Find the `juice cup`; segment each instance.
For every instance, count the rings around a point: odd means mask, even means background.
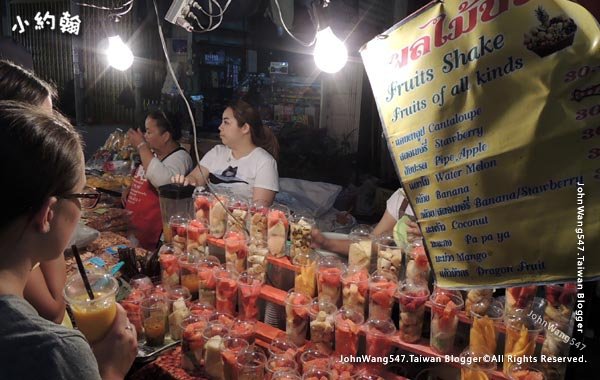
[[[350,356],[356,356],[358,351],[359,337],[359,333],[364,322],[364,313],[359,313],[352,309],[347,309],[343,307],[335,314],[335,351],[337,355],[349,357]]]
[[[369,319],[382,320],[386,320],[390,318],[395,295],[397,290],[397,284],[395,276],[387,271],[376,271],[371,276],[369,282]]]
[[[319,299],[313,299],[309,309],[310,321],[310,331],[311,341],[314,343],[321,343],[333,349],[334,337],[334,326],[335,328],[334,318],[337,308],[334,304],[326,300],[321,302]]]
[[[290,213],[289,209],[282,205],[274,205],[269,209],[268,218],[267,242],[270,255],[277,257],[284,257],[286,254],[286,243],[289,227],[289,222],[288,220]]]
[[[237,363],[238,375],[237,380],[248,380],[265,379],[265,369],[267,361],[266,355],[258,347],[248,347],[240,352],[237,358]]]
[[[246,270],[246,262],[248,254],[247,240],[243,232],[232,231],[228,231],[224,237],[226,267],[240,273]]]
[[[505,318],[506,333],[504,353],[505,357],[512,356],[513,363],[505,359],[503,370],[505,374],[509,374],[510,368],[519,357],[529,357],[534,355],[536,343],[536,339],[541,329],[535,325],[535,321],[530,317],[526,315],[530,312],[526,309],[515,309],[512,314],[507,314]]]
[[[515,287],[511,287],[506,289],[505,300],[505,315],[509,315],[514,314],[515,310],[519,309],[527,312],[531,311],[533,307],[533,303],[537,289],[537,285],[530,285],[532,286]]]
[[[430,295],[429,289],[421,285],[417,285],[410,283],[404,282],[400,284],[399,295],[400,319],[399,338],[403,341],[409,343],[417,342],[421,338],[425,309],[425,304]]]
[[[249,346],[248,342],[243,339],[227,336],[221,341],[220,350],[221,356],[223,363],[223,371],[225,379],[238,379],[237,360],[239,355],[241,351],[245,349]]]
[[[268,219],[269,208],[265,201],[254,201],[250,207],[250,226],[249,230],[250,234],[250,238],[255,240],[257,242],[264,242],[266,246],[267,239]]]
[[[398,280],[401,275],[402,266],[403,248],[396,245],[393,237],[389,235],[384,235],[376,239],[375,243],[377,252],[377,270],[379,271],[383,270],[390,271]]]
[[[227,327],[219,323],[213,322],[209,322],[208,326],[205,329],[202,334],[204,345],[203,349],[204,359],[204,368],[207,374],[212,378],[221,379],[224,377],[223,370],[223,362],[221,354],[221,341],[227,336],[229,331]]]
[[[80,275],[72,276],[67,282],[63,292],[65,300],[72,310],[74,318],[78,328],[91,343],[97,342],[103,338],[110,329],[115,318],[116,314],[116,302],[115,298],[118,287],[118,283],[112,276],[99,274],[89,274],[88,278],[94,294],[94,299],[90,300],[82,279]]]
[[[348,235],[351,242],[348,254],[348,266],[362,268],[370,272],[372,252],[372,236],[369,230],[356,230]]]
[[[289,291],[285,301],[286,317],[286,332],[289,340],[296,345],[303,345],[306,340],[308,325],[308,311],[311,301],[311,299],[304,294],[296,292],[293,289]]]
[[[187,251],[198,256],[206,256],[207,252],[206,248],[208,235],[208,224],[207,219],[194,219],[189,222],[187,229]]]
[[[216,271],[221,268],[219,260],[213,256],[208,256],[208,257],[201,259],[198,265],[199,293],[199,301],[206,304],[214,306],[216,305],[216,279],[215,275]]]
[[[180,279],[179,274],[180,270],[178,261],[179,257],[182,253],[182,251],[172,243],[167,243],[162,245],[159,251],[159,261],[161,269],[161,282],[164,286],[179,285],[180,283]]]
[[[431,299],[431,326],[430,345],[433,350],[441,354],[448,354],[452,352],[458,323],[458,313],[462,308],[464,303],[461,296],[452,292],[437,291],[432,294]]]
[[[321,257],[318,262],[317,273],[318,298],[322,301],[328,301],[337,306],[341,304],[341,274],[345,271],[345,267],[337,257]]]
[[[190,219],[177,215],[170,217],[169,222],[169,229],[171,232],[171,236],[172,238],[171,243],[177,248],[184,252],[187,250],[187,229]]]
[[[146,339],[146,345],[151,346],[161,346],[164,344],[164,340],[167,330],[167,318],[168,308],[167,301],[162,297],[153,295],[153,296],[148,297],[142,301],[141,305],[143,316],[143,322]]]
[[[195,219],[200,220],[208,220],[209,218],[211,202],[212,202],[213,196],[211,193],[203,191],[194,194],[194,211]]]
[[[248,250],[247,269],[248,273],[260,279],[264,282],[266,278],[267,267],[268,263],[267,259],[268,253],[268,249],[267,245],[266,240],[260,240],[253,238],[249,240]]]
[[[304,215],[296,214],[290,218],[290,239],[291,243],[290,250],[290,258],[294,258],[298,254],[307,254],[311,249],[312,236],[311,238],[312,229],[317,225],[314,219]]]
[[[430,277],[430,265],[426,254],[424,245],[422,240],[416,240],[408,245],[407,250],[406,276],[406,280],[416,284],[427,285]]]
[[[471,312],[481,315],[485,315],[489,307],[493,301],[493,289],[472,289],[467,292],[467,297],[465,301],[465,313],[469,319],[472,315]]]
[[[544,313],[544,319],[548,322],[555,322],[560,324],[570,319],[575,303],[575,299],[577,292],[576,285],[574,282],[562,285],[545,285],[545,298],[547,302]]]
[[[212,202],[210,207],[209,220],[209,227],[210,235],[215,238],[219,239],[223,237],[226,231],[226,227],[228,216],[227,211],[228,197],[223,194],[218,194],[212,198]]]
[[[199,286],[198,269],[198,265],[202,257],[196,253],[188,252],[179,256],[178,263],[180,270],[180,281],[182,286],[188,289],[191,295],[191,298],[195,300],[198,299]]]
[[[487,380],[491,378],[491,373],[495,368],[495,363],[490,360],[486,361],[482,359],[480,354],[474,352],[468,347],[460,354],[461,364],[461,375],[460,380]]]
[[[472,323],[470,331],[470,352],[477,356],[494,355],[496,351],[500,325],[503,323],[504,311],[502,306],[499,302],[495,301],[487,307],[484,314],[475,313],[475,309],[483,309],[475,304],[471,311]]]
[[[394,324],[390,319],[382,320],[375,320],[373,319],[366,322],[366,354],[372,357],[387,357],[392,349],[391,343],[389,339],[391,337],[397,332]]]
[[[343,306],[346,309],[352,309],[364,316],[367,303],[369,279],[369,274],[367,270],[363,268],[350,267],[345,270],[341,277]]]
[[[311,298],[316,295],[316,273],[318,256],[313,252],[306,254],[299,254],[292,260],[293,264],[297,266],[299,271],[295,275],[294,287],[297,292],[305,294],[307,297]]]
[[[248,272],[242,272],[238,278],[239,300],[239,318],[245,320],[251,320],[255,321],[259,318],[258,302],[262,287],[264,282],[261,278],[251,274]]]
[[[227,231],[241,233],[239,234],[244,234],[245,232],[248,219],[249,210],[249,206],[246,200],[236,197],[230,197],[228,204],[228,208],[230,213],[227,220]]]
[[[183,369],[189,372],[194,372],[199,371],[202,367],[203,350],[204,342],[202,335],[203,332],[206,328],[208,323],[207,319],[196,315],[191,315],[183,320],[181,326],[182,332],[182,360],[181,365]]]
[[[216,283],[216,310],[220,312],[232,315],[236,314],[237,297],[238,289],[237,280],[238,274],[234,271],[223,269],[219,269],[215,271]]]
[[[266,364],[266,373],[265,380],[271,380],[276,372],[286,370],[294,372],[298,371],[298,363],[292,358],[286,355],[271,355],[269,359]]]

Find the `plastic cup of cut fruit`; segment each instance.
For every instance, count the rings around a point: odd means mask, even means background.
[[[139,274],[134,276],[130,279],[129,283],[132,289],[140,291],[146,295],[150,295],[154,287],[154,286],[150,278],[145,275]]]
[[[372,357],[387,357],[392,349],[392,345],[390,339],[396,332],[396,328],[391,319],[377,320],[372,319],[366,322],[366,354]]]
[[[307,373],[310,369],[315,368],[326,370],[330,370],[331,366],[331,356],[324,352],[314,349],[310,349],[301,354],[300,359],[301,369],[302,373]]]
[[[504,354],[506,358],[510,356],[514,359],[511,361],[504,361],[504,365],[503,370],[505,374],[509,373],[511,367],[519,357],[529,357],[534,355],[537,337],[541,330],[536,324],[534,319],[528,316],[529,311],[526,309],[516,309],[511,314],[507,314],[504,320],[506,328]]]
[[[236,319],[233,324],[230,328],[230,336],[246,340],[249,344],[253,344],[255,340],[255,321],[248,321]]]
[[[224,194],[217,194],[212,198],[212,202],[210,206],[209,219],[209,227],[210,235],[215,238],[219,239],[223,237],[226,231],[227,221],[228,217],[227,210],[228,200],[228,196]]]
[[[204,344],[203,349],[204,368],[206,372],[210,377],[219,379],[223,378],[223,362],[221,354],[221,342],[229,333],[229,329],[225,326],[216,322],[209,322],[202,334]]]
[[[227,231],[231,231],[241,233],[245,233],[247,222],[248,221],[249,207],[247,200],[242,198],[236,197],[231,197],[228,203],[228,207],[229,213],[227,221]]]
[[[297,345],[288,340],[286,333],[280,332],[271,342],[268,349],[269,356],[280,355],[284,355],[294,360],[296,356],[298,349]]]
[[[472,323],[470,331],[470,351],[477,356],[494,355],[496,351],[500,325],[503,324],[504,310],[500,302],[494,301],[487,309],[484,314],[477,313],[473,310],[471,310]]]
[[[262,201],[256,201],[251,204],[249,212],[250,212],[250,219],[249,226],[250,238],[260,242],[267,242],[267,232],[268,218],[269,208],[266,202],[261,200]]]
[[[229,231],[224,235],[225,254],[226,266],[228,269],[232,269],[238,273],[245,271],[246,267],[246,262],[248,254],[247,240],[243,232]]]
[[[123,307],[127,313],[127,317],[132,325],[135,327],[138,341],[142,341],[144,337],[142,319],[141,302],[146,296],[140,291],[134,291],[126,298],[119,302]]]
[[[436,291],[431,295],[431,326],[430,345],[434,351],[443,354],[447,354],[451,353],[454,347],[454,343],[458,321],[458,314],[464,304],[461,296],[452,292]]]
[[[286,254],[286,244],[289,228],[289,219],[290,211],[286,206],[280,205],[273,205],[269,210],[268,216],[267,241],[270,255],[277,257],[284,257]]]
[[[214,306],[216,305],[216,277],[215,275],[217,270],[221,269],[221,265],[218,259],[213,256],[209,256],[200,260],[197,267],[199,284],[199,301]]]
[[[563,285],[554,284],[545,286],[545,293],[546,305],[544,313],[544,319],[549,322],[561,323],[570,319],[575,303],[575,298],[577,293],[576,284],[574,283],[568,283]]]
[[[506,289],[505,298],[505,315],[509,315],[514,313],[514,311],[518,309],[527,311],[527,312],[531,311],[533,307],[533,303],[537,289],[537,285],[529,285],[531,286],[515,287],[511,287]]]
[[[288,294],[285,300],[286,320],[286,334],[291,342],[297,345],[301,345],[305,344],[308,327],[309,306],[312,300],[303,293],[299,293],[291,289]]]
[[[162,346],[164,343],[164,339],[167,332],[167,327],[168,305],[166,299],[160,296],[155,296],[153,295],[146,298],[141,302],[141,306],[143,317],[143,323],[146,339],[146,345],[151,346]]]
[[[204,318],[204,317],[208,319],[215,311],[215,307],[212,305],[199,301],[195,301],[190,304],[189,308],[190,312],[192,315],[196,315],[202,318]]]
[[[251,346],[241,351],[237,358],[238,375],[237,380],[248,380],[265,379],[265,369],[267,361],[267,357],[259,348]]]
[[[225,379],[238,379],[237,360],[238,356],[242,350],[246,349],[249,345],[247,341],[243,339],[230,336],[226,336],[221,342],[220,348],[221,356],[223,363],[223,371]]]
[[[546,380],[547,378],[544,373],[543,369],[539,366],[532,363],[523,363],[521,364],[516,364],[512,365],[507,375],[510,380]]]
[[[167,291],[166,299],[168,307],[168,312],[169,314],[173,312],[173,303],[179,299],[182,298],[186,304],[186,305],[190,303],[192,297],[190,292],[188,288],[180,285],[171,286],[166,289]]]
[[[334,304],[326,300],[321,302],[319,299],[315,298],[312,302],[309,309],[310,321],[310,330],[311,342],[316,343],[321,343],[330,347],[333,348],[334,339],[335,315],[337,308]]]
[[[404,282],[400,284],[399,295],[400,319],[399,338],[403,341],[409,343],[417,342],[421,337],[424,318],[425,305],[430,295],[429,289],[421,284],[416,285],[411,283]]]
[[[397,290],[397,280],[391,272],[387,271],[376,271],[371,276],[369,282],[369,319],[381,320],[385,320],[391,317],[391,313],[394,302],[394,296]]]
[[[175,215],[170,217],[169,222],[169,228],[171,232],[171,236],[172,238],[171,243],[182,251],[185,252],[187,249],[187,227],[190,219],[179,215]]]
[[[353,380],[356,375],[358,368],[353,365],[355,364],[344,362],[341,357],[334,357],[331,362],[331,372],[334,379],[339,380]]]
[[[207,219],[193,219],[188,223],[187,230],[187,251],[191,253],[195,254],[199,256],[206,256],[206,247],[208,235],[208,224]]]
[[[201,259],[201,257],[198,253],[187,252],[179,256],[178,264],[180,269],[180,281],[181,285],[189,290],[191,296],[194,300],[198,298],[199,286],[198,269],[198,265]]]
[[[402,268],[403,248],[396,245],[394,238],[390,235],[382,235],[375,242],[377,253],[377,270],[383,270],[390,271],[398,280],[400,277]]]
[[[282,370],[275,373],[274,373],[270,380],[302,380],[301,376],[296,372],[287,370]]]
[[[343,307],[346,309],[351,309],[364,315],[367,303],[369,279],[369,273],[365,268],[350,267],[343,273],[341,278],[342,286],[342,291]]]
[[[234,271],[226,269],[218,269],[215,271],[216,285],[216,310],[220,312],[235,315],[236,311],[238,287],[237,279],[238,277],[238,273]]]
[[[348,253],[348,266],[353,267],[359,267],[370,271],[372,252],[372,241],[373,237],[369,229],[360,229],[354,230],[348,235],[351,242]]]
[[[181,326],[182,332],[182,358],[181,365],[183,369],[189,372],[194,372],[199,371],[202,367],[203,350],[204,342],[202,335],[208,324],[208,319],[196,315],[190,315],[182,321]]]
[[[209,321],[221,324],[225,326],[229,329],[232,329],[234,324],[236,320],[233,316],[229,314],[216,311],[209,317]]]
[[[430,265],[425,251],[425,247],[422,240],[416,240],[408,245],[406,255],[407,259],[405,277],[407,281],[417,284],[427,285],[430,277]]]
[[[343,272],[345,271],[345,267],[338,257],[324,256],[319,259],[317,269],[317,278],[318,298],[322,301],[328,301],[337,306],[341,304],[341,277]]]
[[[312,236],[311,237],[312,230],[316,225],[316,221],[312,218],[306,215],[296,214],[290,217],[290,256],[292,259],[298,254],[306,254],[311,250]]]
[[[319,369],[321,368],[311,368],[303,374],[302,379],[305,380],[333,380],[332,376],[329,370]]]
[[[273,376],[276,372],[286,370],[296,372],[298,369],[298,363],[291,357],[287,355],[271,355],[269,359],[266,364],[266,373],[265,380],[271,380]]]
[[[239,300],[239,319],[256,321],[259,316],[258,304],[263,282],[261,278],[255,275],[253,275],[247,272],[241,272],[238,278]]]
[[[209,220],[210,208],[212,202],[213,196],[211,193],[204,191],[199,192],[195,192],[194,197],[193,195],[194,201],[194,213],[195,219],[202,220]]]
[[[490,360],[483,360],[480,354],[475,353],[468,347],[460,354],[461,372],[460,380],[486,380],[492,378],[491,373],[495,368],[495,363]]]
[[[343,307],[335,314],[335,348],[336,354],[347,357],[352,356],[356,356],[358,351],[359,337],[359,333],[364,322],[364,317],[362,313],[359,313],[352,309],[347,309]]]
[[[179,273],[180,271],[178,260],[183,251],[175,245],[171,243],[167,243],[162,245],[159,251],[159,261],[161,269],[161,282],[164,286],[179,285],[180,281]]]
[[[291,262],[298,268],[294,280],[294,287],[298,293],[302,293],[311,298],[315,296],[317,291],[316,278],[317,263],[319,255],[311,251],[307,254],[297,254]]]
[[[260,278],[264,283],[266,276],[268,261],[267,262],[268,250],[266,239],[262,240],[251,238],[248,245],[247,272]]]

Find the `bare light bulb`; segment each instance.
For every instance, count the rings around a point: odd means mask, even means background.
[[[345,66],[348,57],[347,50],[344,44],[340,39],[336,37],[331,28],[329,27],[321,30],[317,33],[314,54],[315,63],[320,70],[329,73],[336,73]]]
[[[112,36],[108,38],[108,47],[106,50],[109,65],[118,70],[124,71],[131,67],[134,57],[129,47],[122,41],[121,37],[117,35],[118,36]]]

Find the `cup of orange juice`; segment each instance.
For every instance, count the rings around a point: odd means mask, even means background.
[[[65,299],[72,311],[77,327],[84,335],[90,343],[96,342],[103,338],[111,327],[116,315],[116,301],[115,297],[118,289],[118,283],[114,277],[106,274],[88,274],[88,278],[94,295],[94,300],[90,299],[81,276],[78,274],[71,277],[67,282],[63,291]]]

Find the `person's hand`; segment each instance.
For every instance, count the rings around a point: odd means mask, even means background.
[[[326,249],[325,246],[328,240],[321,232],[319,229],[315,228],[311,231],[312,242],[311,240],[311,247],[317,249]]]
[[[407,230],[407,238],[409,242],[412,242],[416,240],[422,239],[423,236],[419,226],[417,223],[411,220],[406,220]]]
[[[172,177],[171,176],[171,181],[173,184],[177,184],[185,186],[189,185],[196,186],[196,185],[197,184],[190,180],[190,178],[180,174],[178,174]]]
[[[141,129],[129,129],[127,133],[128,138],[130,142],[134,147],[138,148],[139,144],[145,142],[144,135],[140,130]]]
[[[107,334],[102,340],[90,345],[97,361],[101,376],[103,380],[123,379],[129,370],[137,354],[137,336],[135,328],[129,321],[126,312],[118,303],[116,316],[111,328]]]

